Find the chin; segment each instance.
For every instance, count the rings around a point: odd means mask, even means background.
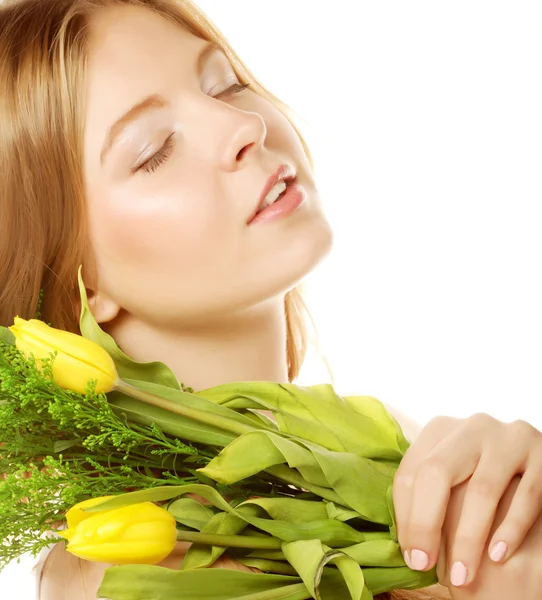
[[[274,251],[260,267],[260,272],[263,277],[259,278],[262,292],[267,298],[287,292],[296,286],[328,256],[333,246],[333,231],[329,223],[321,213],[315,218],[308,219],[290,232],[286,239],[282,236]]]

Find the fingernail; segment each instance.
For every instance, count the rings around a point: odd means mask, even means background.
[[[455,562],[452,566],[450,574],[450,580],[453,586],[460,586],[465,584],[467,580],[467,570],[464,564],[460,562]]]
[[[412,569],[412,568],[409,556],[407,550],[405,550],[403,554],[405,562],[410,569]]]
[[[429,559],[428,555],[424,552],[417,549],[412,549],[410,556],[410,560],[413,570],[422,570],[426,569],[429,563]]]
[[[504,557],[508,549],[507,545],[502,541],[496,543],[491,551],[490,556],[491,560],[497,562],[501,561]]]

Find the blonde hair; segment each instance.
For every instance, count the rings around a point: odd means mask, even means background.
[[[253,90],[271,102],[288,120],[296,132],[312,167],[311,153],[293,119],[293,111],[256,80],[222,34],[190,0],[14,0],[0,5],[0,228],[0,325],[11,325],[15,314],[27,319],[34,317],[42,289],[41,318],[55,327],[79,333],[77,269],[89,256],[82,167],[83,163],[83,128],[85,109],[84,65],[88,40],[88,24],[95,9],[115,5],[128,5],[148,8],[202,39],[215,42],[224,49],[241,83],[250,83]],[[308,335],[306,318],[309,314],[299,287],[290,291],[285,298],[288,374],[290,382],[297,377],[307,350]],[[380,599],[411,600],[428,598],[426,593],[402,591],[379,595]],[[449,596],[432,595],[431,598],[445,598]]]

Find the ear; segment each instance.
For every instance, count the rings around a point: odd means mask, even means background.
[[[117,316],[120,311],[120,306],[106,294],[99,292],[88,290],[88,301],[89,307],[97,323],[104,323],[112,320]]]

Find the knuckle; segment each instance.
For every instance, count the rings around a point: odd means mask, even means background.
[[[534,438],[538,438],[541,434],[535,427],[526,421],[521,419],[519,419],[512,422],[508,425],[510,433],[515,439],[523,441],[524,439],[530,440]]]
[[[444,415],[439,415],[434,417],[427,423],[426,428],[439,429],[444,427],[448,427],[452,424],[458,420],[456,418]]]
[[[495,418],[488,414],[483,412],[475,413],[468,418],[469,423],[473,424],[476,427],[485,427],[494,425],[498,422]]]
[[[413,489],[414,483],[414,476],[410,473],[407,472],[403,473],[398,472],[394,479],[393,485],[396,490],[409,491]]]

